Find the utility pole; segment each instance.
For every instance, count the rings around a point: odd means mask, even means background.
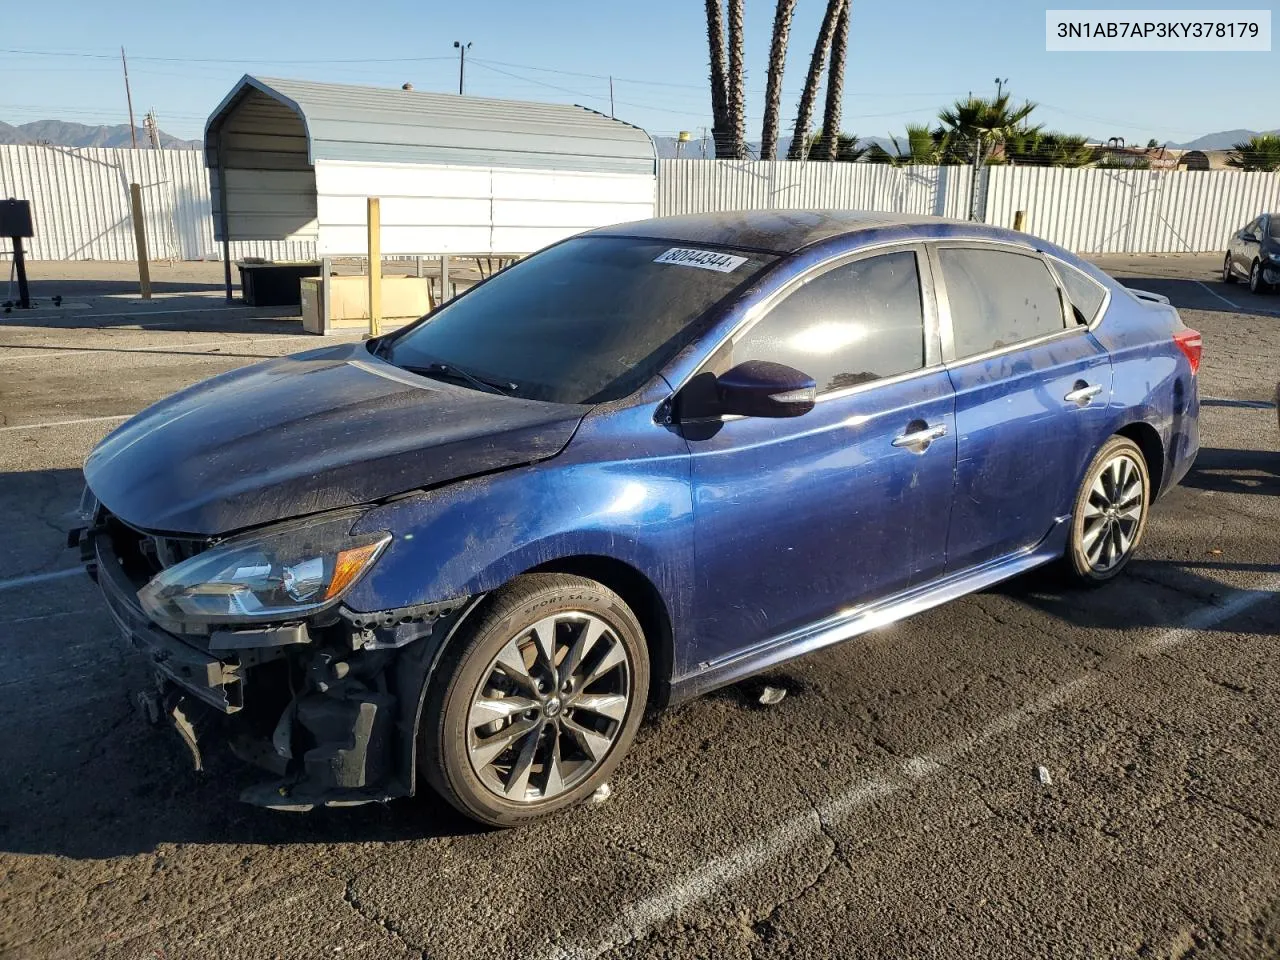
[[[610,115],[611,119],[615,117],[614,98],[613,80],[612,76],[609,76]]]
[[[1001,98],[1003,90],[1003,86],[1009,82],[1009,78],[1002,78],[996,77],[995,81],[997,89],[997,101]]]
[[[454,41],[453,46],[459,50],[460,55],[459,78],[459,87],[458,91],[459,95],[463,95],[464,89],[465,55],[466,51],[473,45],[469,41],[465,45],[458,41]]]
[[[154,108],[151,108],[144,117],[144,126],[150,140],[152,148],[158,150],[162,149],[160,134]]]
[[[127,66],[127,61],[124,48],[122,44],[121,49],[122,66],[128,106],[130,131],[133,149],[137,149],[136,124],[135,124]]]

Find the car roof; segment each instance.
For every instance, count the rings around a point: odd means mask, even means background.
[[[861,232],[873,233],[882,238],[887,232],[904,237],[930,237],[994,239],[1030,244],[1037,243],[1033,238],[990,225],[942,217],[883,212],[840,210],[751,210],[684,215],[629,222],[604,227],[591,231],[589,235],[631,237],[790,254],[818,242]]]

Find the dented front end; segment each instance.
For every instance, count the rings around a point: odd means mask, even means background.
[[[149,720],[170,723],[184,739],[199,770],[211,741],[224,742],[235,755],[270,772],[270,778],[241,794],[245,801],[278,809],[305,810],[318,805],[343,805],[385,800],[414,793],[414,738],[426,680],[445,638],[468,605],[465,599],[374,613],[357,613],[337,602],[296,620],[265,623],[184,624],[180,631],[158,624],[138,595],[167,570],[210,549],[207,541],[152,536],[126,525],[95,502],[87,510],[89,525],[71,535],[123,638],[149,661],[155,685],[138,693],[138,703]]]

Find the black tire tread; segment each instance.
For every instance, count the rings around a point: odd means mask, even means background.
[[[626,752],[643,712],[647,697],[648,663],[643,631],[633,612],[617,594],[604,585],[584,577],[558,573],[523,574],[490,595],[444,652],[431,678],[418,736],[419,770],[433,790],[463,814],[489,826],[508,827],[541,818],[582,798],[574,795],[590,793],[579,787],[558,801],[521,813],[495,813],[471,800],[450,780],[445,759],[446,744],[445,711],[458,692],[459,681],[470,656],[490,639],[492,632],[533,600],[576,590],[595,591],[624,618],[637,639],[642,663],[633,665],[635,719],[630,718],[602,769],[607,775]],[[587,783],[599,779],[598,772]]]

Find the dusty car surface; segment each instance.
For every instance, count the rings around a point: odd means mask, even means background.
[[[1236,232],[1228,241],[1228,247],[1223,266],[1223,282],[1234,283],[1238,279],[1245,279],[1252,293],[1263,293],[1273,291],[1280,283],[1280,214],[1263,214]]]
[[[142,700],[176,724],[196,751],[217,726],[239,754],[273,772],[246,800],[293,810],[406,796],[424,783],[484,824],[514,825],[582,800],[606,780],[631,743],[646,705],[677,702],[1052,561],[1082,585],[1115,578],[1138,548],[1153,500],[1183,477],[1197,452],[1199,336],[1160,298],[1136,296],[1072,254],[1021,233],[932,217],[793,211],[676,217],[608,227],[561,242],[494,276],[410,327],[364,343],[329,346],[225,374],[156,403],[106,438],[88,458],[81,552],[123,634],[153,663],[157,687]]]

